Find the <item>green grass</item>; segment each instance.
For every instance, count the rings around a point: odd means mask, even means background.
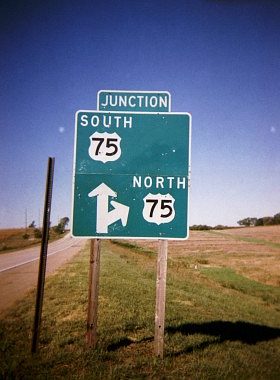
[[[280,304],[280,288],[268,285],[263,284],[259,282],[249,279],[237,273],[230,268],[223,267],[225,268],[208,268],[202,269],[202,273],[208,277],[218,282],[223,286],[227,288],[234,289],[245,294],[259,298],[263,299],[266,302],[278,305]]]
[[[179,265],[170,265],[168,270],[166,316],[165,357],[161,360],[154,357],[153,348],[156,266],[156,255],[145,255],[137,247],[113,244],[108,241],[102,241],[98,325],[98,345],[96,350],[87,349],[85,345],[89,249],[82,252],[69,265],[47,280],[45,292],[39,351],[35,356],[30,354],[33,318],[34,292],[16,305],[0,323],[0,376],[4,379],[60,379],[266,379],[278,379],[280,374],[280,311],[277,299],[278,289],[251,281],[226,268],[204,268],[200,270],[181,264],[185,261],[181,257]]]

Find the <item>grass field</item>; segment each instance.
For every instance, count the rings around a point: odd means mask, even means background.
[[[280,379],[280,310],[279,265],[280,248],[269,243],[278,243],[276,230],[266,227],[259,230],[263,235],[254,235],[255,229],[238,229],[217,233],[192,231],[190,240],[183,242],[169,242],[166,315],[165,354],[163,361],[154,357],[153,348],[156,266],[156,242],[118,242],[102,241],[98,329],[98,345],[96,350],[86,349],[85,342],[89,253],[87,249],[77,255],[74,261],[47,280],[45,295],[39,352],[32,356],[30,352],[33,317],[34,291],[23,300],[0,321],[0,375],[4,379],[39,378],[97,379]]]

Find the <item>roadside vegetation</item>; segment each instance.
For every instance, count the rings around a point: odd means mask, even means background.
[[[0,254],[5,252],[9,252],[21,249],[40,244],[42,236],[42,229],[37,227],[36,226],[33,220],[27,228],[0,229]],[[50,228],[49,235],[50,241],[56,240],[64,236],[69,219],[68,217],[63,217],[65,218],[61,218],[58,224]]]
[[[278,213],[273,216],[267,216],[259,218],[253,217],[248,217],[238,221],[237,223],[241,226],[249,227],[250,226],[263,226],[280,225],[280,213]]]
[[[242,227],[248,227],[267,226],[280,225],[280,213],[278,213],[273,216],[267,216],[259,218],[253,217],[247,217],[241,220],[237,221],[237,224]],[[189,230],[220,230],[236,228],[237,227],[231,227],[224,225],[208,226],[210,225],[203,225],[199,224],[201,225],[192,225]]]
[[[69,264],[47,280],[45,294],[39,352],[32,356],[30,352],[34,309],[34,291],[10,310],[0,322],[0,377],[14,379],[28,378],[111,379],[280,379],[280,295],[279,286],[266,283],[265,273],[261,269],[263,252],[258,257],[258,268],[247,275],[246,269],[236,264],[236,258],[243,262],[251,257],[254,244],[207,232],[193,231],[189,240],[185,242],[169,242],[165,339],[165,353],[163,361],[154,357],[153,347],[157,243],[141,241],[126,242],[122,241],[102,241],[98,326],[98,344],[95,350],[85,347],[86,318],[88,286],[89,247],[82,251]],[[280,248],[256,244],[256,253],[260,248],[267,252],[268,260],[279,259]],[[277,280],[270,278],[272,284],[277,284]],[[278,276],[272,270],[271,277]]]
[[[192,225],[191,227],[190,225],[190,230],[195,230],[199,231],[208,230],[221,230],[233,228],[235,227],[230,227],[223,225],[218,225],[214,227],[207,225]]]

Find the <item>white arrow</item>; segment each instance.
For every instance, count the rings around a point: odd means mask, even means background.
[[[107,186],[106,184],[102,183],[88,194],[89,197],[93,197],[97,196],[97,205],[96,228],[96,233],[108,233],[108,226],[120,219],[123,226],[126,226],[129,212],[129,207],[115,201],[111,201],[110,204],[115,208],[108,212],[109,201],[109,197],[117,197],[117,193]]]
[[[108,214],[108,225],[109,225],[120,219],[123,226],[126,226],[128,218],[129,211],[129,207],[125,205],[115,201],[111,201],[110,203],[114,208],[114,210],[111,210]]]

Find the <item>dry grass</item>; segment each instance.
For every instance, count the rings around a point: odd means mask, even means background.
[[[241,228],[225,230],[223,232],[229,235],[251,238],[261,239],[265,240],[269,242],[278,243],[280,244],[280,225],[275,225],[273,226],[269,226],[261,227],[263,226]]]
[[[0,229],[0,254],[3,253],[26,248],[36,245],[40,244],[42,238],[38,238],[35,233],[36,229],[32,228],[13,228],[9,229]],[[64,236],[65,235],[56,234],[51,228],[50,233],[50,241],[55,240]]]
[[[280,247],[277,246],[280,241],[280,226],[267,226],[269,227],[239,228],[216,232],[208,231],[190,231],[190,238],[185,241],[169,241],[169,256],[170,264],[180,263],[183,259],[190,267],[204,266],[221,267],[230,267],[238,273],[242,274],[254,280],[271,285],[280,285]],[[136,244],[149,249],[157,250],[157,241],[147,241],[137,240]]]
[[[15,228],[11,229],[1,229],[0,232],[0,253],[15,250],[20,249],[31,246],[40,242],[40,239],[35,239],[34,236],[34,230],[32,229],[18,228]],[[23,235],[28,235],[29,237],[28,239],[23,237],[25,236]]]
[[[25,229],[21,228],[13,228],[9,229],[1,229],[0,232],[0,240],[1,242],[10,238],[15,237],[13,236],[18,236],[19,234],[23,234],[25,233]]]

